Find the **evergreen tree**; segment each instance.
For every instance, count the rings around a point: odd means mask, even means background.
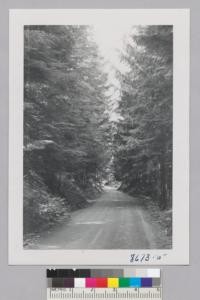
[[[49,199],[54,196],[54,202],[64,201],[65,207],[77,208],[84,205],[86,198],[91,196],[95,189],[100,191],[106,163],[109,159],[106,141],[108,135],[106,107],[106,99],[105,95],[107,79],[101,68],[101,61],[96,44],[92,40],[89,26],[25,26],[24,33],[24,178],[25,182],[24,186],[25,204],[26,209],[24,213],[25,219],[25,228],[30,226],[26,223],[30,222],[28,217],[30,210],[35,210],[39,216],[41,204],[45,204],[48,208],[48,195],[35,199],[34,191],[39,190],[49,193]]]
[[[116,178],[122,182],[122,189],[137,193],[151,195],[158,201],[161,208],[165,208],[171,206],[172,192],[172,113],[173,91],[173,39],[172,26],[147,26],[137,28],[137,34],[135,30],[126,46],[126,50],[121,59],[128,65],[128,71],[124,74],[120,74],[121,94],[121,100],[119,104],[119,112],[123,118],[122,121],[118,122],[115,137],[115,158],[114,165]]]

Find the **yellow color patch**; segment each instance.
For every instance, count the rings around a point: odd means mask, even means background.
[[[118,288],[119,286],[119,279],[117,278],[108,278],[108,288]]]

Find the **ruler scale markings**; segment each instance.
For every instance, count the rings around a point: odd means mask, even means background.
[[[48,288],[47,291],[47,298],[48,300],[53,299],[77,299],[75,300],[84,299],[138,299],[161,299],[161,289],[151,288],[139,288],[135,291],[134,292],[132,288],[125,289],[107,289],[109,290],[101,289],[85,289],[81,288],[69,289],[65,288],[61,289],[57,288],[58,289]]]

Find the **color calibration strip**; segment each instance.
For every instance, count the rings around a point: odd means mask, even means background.
[[[118,270],[116,269],[111,270],[97,269],[90,270],[82,269],[75,270],[63,269],[58,269],[56,270],[47,270],[48,288],[146,288],[159,287],[161,286],[160,273],[160,269],[131,269]]]
[[[151,268],[147,269],[139,268],[138,269],[134,268],[114,269],[102,269],[98,268],[100,269],[47,269],[47,270],[46,274],[47,278],[54,278],[58,277],[60,278],[65,277],[65,278],[86,277],[135,277],[153,277],[160,278],[160,269],[155,269]]]
[[[110,278],[58,278],[48,279],[48,287],[55,288],[125,288],[130,287],[134,288],[145,287],[160,287],[160,278],[145,278],[135,277],[125,278],[127,277],[117,278],[112,277]]]
[[[160,269],[144,269],[127,268],[123,269],[47,269],[47,280],[48,284],[47,291],[47,300],[61,300],[65,299],[72,300],[93,300],[97,299],[104,300],[119,299],[128,300],[133,299],[137,300],[141,299],[152,300],[162,300],[162,294]]]

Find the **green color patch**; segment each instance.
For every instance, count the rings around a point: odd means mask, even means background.
[[[122,287],[129,287],[130,285],[130,279],[128,278],[119,278],[119,285],[120,289]]]

